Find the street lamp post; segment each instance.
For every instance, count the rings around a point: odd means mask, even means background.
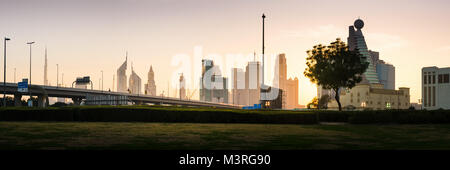
[[[30,89],[32,84],[31,77],[32,70],[31,72],[32,64],[31,56],[32,58],[32,53],[31,48],[32,50],[32,44],[36,43],[34,42],[27,42],[28,45],[30,45],[30,71],[29,75],[30,73],[29,77],[30,75],[29,79],[30,83],[29,82],[29,87],[28,91],[29,89],[30,99],[29,99],[31,102],[31,106],[32,104],[32,96],[31,89]]]
[[[265,31],[264,32],[265,27],[264,25],[266,16],[265,15],[263,12],[262,19],[262,53],[261,70],[262,74],[261,89],[265,88],[264,73],[265,59],[264,61],[265,55],[265,43],[264,39]],[[261,103],[262,99],[266,100],[266,93],[257,92],[260,93],[260,102],[258,103]]]
[[[28,42],[26,43],[30,45],[30,83],[29,83],[31,87],[32,80],[31,82],[31,72],[32,74],[31,68],[32,64],[31,63],[32,59],[31,61],[32,53],[32,44],[36,43],[34,42]]]
[[[4,88],[3,103],[4,107],[6,107],[6,41],[9,41],[10,39],[11,38],[4,37],[4,84],[3,82]]]
[[[264,40],[264,21],[266,17],[264,13],[262,16],[262,83],[264,86],[264,56],[265,58],[264,53],[265,55],[264,51],[265,53]]]

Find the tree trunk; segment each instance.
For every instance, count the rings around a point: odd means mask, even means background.
[[[335,93],[336,91],[335,99],[338,105],[339,109],[339,111],[342,111],[341,103],[340,102],[340,98],[339,89],[334,89]]]

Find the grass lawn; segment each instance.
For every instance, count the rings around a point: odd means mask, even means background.
[[[143,123],[73,122],[0,122],[0,150],[33,149],[67,149],[71,150],[86,149],[145,149],[149,150],[192,149],[222,149],[267,150],[278,149],[282,150],[299,149],[404,149],[450,149],[450,124],[400,125],[353,125],[349,124],[337,125],[293,125],[263,124],[209,124],[187,123]]]

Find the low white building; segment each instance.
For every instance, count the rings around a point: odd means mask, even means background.
[[[449,81],[450,75],[450,67],[443,68],[433,67],[423,67],[422,70],[422,104],[423,108],[428,110],[441,109],[439,108],[446,109],[450,109],[450,79]]]
[[[410,103],[410,89],[406,87],[400,87],[399,90],[384,89],[382,84],[371,84],[367,82],[364,82],[357,85],[351,89],[346,89],[340,90],[340,99],[341,105],[343,109],[352,109],[360,110],[369,109],[377,110],[398,109],[407,109],[411,106]],[[334,100],[334,96],[332,96],[328,104],[328,108],[333,110],[338,109],[338,106],[336,100]]]

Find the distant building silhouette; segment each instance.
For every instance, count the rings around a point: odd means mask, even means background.
[[[245,69],[245,73],[241,68],[233,68],[231,73],[232,81],[232,95],[231,99],[233,104],[239,105],[252,106],[255,104],[260,104],[260,94],[262,79],[261,69],[261,65],[259,61],[249,61]]]
[[[147,95],[151,95],[156,96],[156,87],[154,77],[154,72],[152,68],[152,66],[151,66],[149,71],[148,74],[148,80],[146,85],[145,83],[145,91]]]
[[[298,103],[298,90],[299,84],[298,79],[296,76],[293,80],[292,78],[287,79],[287,65],[286,58],[284,53],[278,55],[276,60],[279,63],[275,65],[275,73],[273,82],[275,87],[279,88],[283,91],[282,96],[282,108],[285,109],[289,109],[300,108],[300,106]]]
[[[248,96],[248,90],[246,87],[245,79],[246,74],[242,69],[238,68],[232,68],[231,78],[232,80],[231,89],[231,102],[232,104],[241,105],[249,105]]]
[[[131,94],[142,94],[141,91],[141,78],[134,72],[133,67],[132,65],[131,70],[131,74],[129,80],[129,89]]]
[[[206,101],[220,103],[228,103],[228,97],[227,78],[223,77],[222,77],[219,66],[214,66],[214,65],[213,61],[204,59],[203,61],[202,59],[202,76],[200,80],[200,100],[202,101]]]
[[[259,61],[252,61],[248,63],[246,67],[245,78],[245,86],[248,92],[248,105],[260,104],[260,99],[262,79],[261,64]]]
[[[127,83],[127,77],[126,73],[127,67],[127,53],[126,55],[126,59],[124,63],[117,69],[117,92],[122,92],[126,93],[128,92]]]

